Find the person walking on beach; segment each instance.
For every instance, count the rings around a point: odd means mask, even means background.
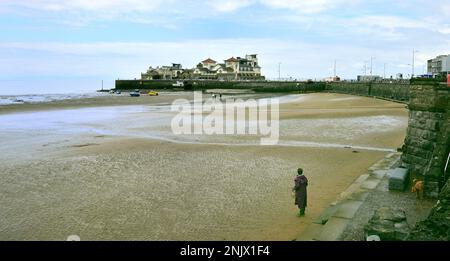
[[[305,215],[305,211],[307,204],[307,192],[308,180],[303,174],[303,170],[302,168],[298,168],[297,172],[297,176],[294,181],[295,182],[295,186],[293,187],[292,191],[295,192],[295,205],[297,205],[299,209],[299,213],[298,216],[303,216]]]

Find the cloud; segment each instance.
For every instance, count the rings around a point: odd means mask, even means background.
[[[210,57],[218,61],[233,56],[241,56],[247,53],[258,53],[265,76],[278,77],[278,62],[282,63],[282,77],[291,76],[297,78],[319,78],[329,76],[334,59],[338,59],[338,74],[345,78],[353,78],[362,71],[362,63],[375,56],[374,72],[379,74],[384,62],[388,63],[389,75],[399,72],[409,74],[412,48],[420,50],[416,58],[417,69],[431,57],[449,52],[450,25],[443,14],[450,11],[445,5],[435,13],[430,11],[436,9],[415,2],[399,1],[393,6],[385,1],[363,4],[357,0],[319,0],[315,1],[297,0],[219,0],[215,1],[175,0],[142,1],[138,0],[75,0],[71,1],[41,0],[0,0],[0,12],[7,13],[12,19],[4,19],[0,25],[4,37],[0,44],[0,79],[39,77],[90,77],[104,79],[135,78],[150,65],[162,65],[174,62],[181,63],[186,67],[192,67],[201,60]],[[167,30],[165,28],[177,28],[176,32]],[[348,4],[352,4],[353,9],[348,8]],[[150,39],[154,42],[143,42]]]
[[[159,0],[146,1],[134,0],[80,0],[63,1],[57,0],[17,0],[13,1],[9,0],[4,0],[1,5],[21,7],[32,9],[51,11],[55,12],[62,11],[75,11],[79,10],[84,11],[107,12],[123,12],[146,11],[151,11],[156,9],[162,5],[165,1]]]
[[[353,64],[362,62],[372,56],[376,57],[375,63],[406,64],[410,62],[411,51],[401,46],[395,46],[383,49],[374,49],[357,46],[341,45],[334,43],[312,44],[301,41],[289,40],[280,40],[265,38],[241,38],[239,39],[221,39],[211,40],[205,39],[169,42],[105,42],[83,43],[64,43],[52,42],[40,43],[34,42],[0,43],[0,56],[9,63],[2,62],[0,68],[5,75],[36,75],[40,74],[53,75],[63,75],[67,74],[81,76],[85,75],[108,74],[113,78],[132,78],[136,77],[149,66],[165,65],[173,62],[181,63],[186,67],[192,67],[205,58],[210,57],[218,61],[234,56],[242,56],[249,53],[258,53],[264,73],[269,77],[277,76],[278,62],[282,62],[283,75],[290,75],[294,77],[325,77],[334,60],[339,60],[339,72],[346,77],[354,77],[358,72],[354,71]],[[426,59],[446,49],[444,45],[421,46],[416,58],[417,64],[422,64]],[[46,62],[42,63],[43,58]]]
[[[248,6],[253,5],[259,4],[271,9],[285,9],[292,10],[298,13],[307,13],[305,14],[319,13],[330,9],[340,5],[345,2],[354,2],[347,0],[348,1],[342,0],[220,0],[214,1],[211,5],[217,10],[223,12],[233,12]]]
[[[278,63],[281,62],[281,76],[302,79],[319,79],[332,75],[331,69],[336,58],[338,76],[348,79],[362,73],[363,62],[370,60],[371,56],[375,57],[373,65],[373,74],[383,74],[383,64],[387,63],[386,75],[394,75],[399,72],[408,75],[411,71],[412,49],[401,45],[396,45],[372,48],[354,44],[340,44],[335,42],[323,43],[310,43],[300,40],[294,40],[263,38],[225,38],[223,39],[204,39],[177,41],[139,42],[95,42],[75,43],[53,42],[20,42],[0,43],[0,93],[14,93],[18,88],[25,92],[35,92],[34,85],[42,86],[43,91],[61,92],[76,91],[77,84],[82,91],[98,89],[102,79],[111,87],[114,83],[114,79],[130,79],[137,78],[150,66],[167,65],[171,63],[180,63],[186,68],[194,67],[198,62],[208,57],[218,61],[234,56],[242,56],[249,53],[257,53],[265,76],[272,79],[278,77]],[[421,72],[426,60],[439,54],[448,53],[448,42],[441,43],[423,43],[417,44],[416,71]],[[33,87],[26,83],[33,80]],[[60,80],[53,86],[52,80]],[[68,84],[74,87],[67,90]]]
[[[149,1],[133,0],[72,0],[68,1],[52,0],[2,0],[0,3],[0,12],[11,13],[17,15],[30,17],[32,19],[47,19],[51,24],[55,22],[76,27],[85,26],[95,21],[110,20],[116,19],[119,21],[127,21],[146,24],[153,23],[162,25],[170,19],[166,18],[162,18],[165,14],[167,17],[167,11],[164,7],[183,3],[179,0],[153,0]]]
[[[353,2],[355,1],[335,0],[260,0],[261,3],[269,7],[273,8],[284,9],[288,9],[296,11],[296,12],[310,14],[315,13],[319,13],[341,5],[347,3]]]
[[[213,9],[214,9],[220,12],[225,12],[225,13],[229,12],[233,12],[245,7],[249,6],[255,3],[255,1],[253,0],[217,0],[219,1],[214,1],[209,3],[209,5],[213,7]]]
[[[416,19],[412,19],[395,16],[375,15],[370,15],[366,16],[356,17],[353,21],[359,24],[364,25],[383,28],[387,29],[404,28],[429,28],[429,25],[424,21]]]
[[[438,31],[439,32],[443,34],[449,34],[450,36],[450,26],[446,26],[448,27],[439,28],[437,29]]]
[[[232,13],[246,7],[252,6],[256,8],[263,6],[269,9],[285,9],[305,14],[319,13],[341,5],[345,3],[354,2],[358,0],[249,0],[221,0],[207,1],[185,0],[153,0],[149,1],[135,0],[73,0],[69,1],[53,0],[2,0],[0,3],[0,11],[13,11],[26,13],[41,14],[42,16],[59,14],[80,15],[90,16],[92,21],[95,17],[96,19],[115,18],[124,19],[130,16],[140,16],[139,19],[133,19],[141,22],[143,17],[153,14],[166,14],[175,13],[182,14],[186,17],[191,17],[200,18],[206,15],[211,15],[211,11],[215,11],[219,13]],[[150,19],[147,16],[146,22]]]

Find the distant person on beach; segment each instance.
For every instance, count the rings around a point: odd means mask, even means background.
[[[295,186],[293,187],[292,191],[295,192],[295,205],[297,205],[299,209],[299,213],[298,216],[303,216],[305,215],[305,211],[307,204],[307,192],[308,180],[303,174],[303,170],[304,169],[300,168],[297,171],[297,176],[294,181],[295,182]]]

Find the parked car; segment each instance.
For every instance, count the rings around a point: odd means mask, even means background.
[[[184,82],[182,81],[175,81],[177,82],[171,85],[174,87],[184,87]]]
[[[135,91],[130,92],[130,96],[133,97],[139,97],[140,95],[140,90],[138,89],[133,90]]]

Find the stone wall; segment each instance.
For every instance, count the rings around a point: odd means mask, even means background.
[[[437,83],[416,81],[411,83],[410,89],[409,120],[408,128],[403,149],[402,161],[402,165],[410,170],[410,176],[424,180],[424,188],[425,196],[432,198],[437,198],[440,190],[447,180],[448,176],[444,171],[444,167],[446,162],[450,147],[450,89],[443,85]]]
[[[392,82],[394,83],[386,82],[377,82],[375,83],[371,83],[369,96],[384,98],[399,101],[405,102],[409,101],[410,97],[410,86],[409,82],[405,83],[406,82]]]
[[[171,85],[177,81],[157,80],[116,80],[115,83],[115,89],[119,90],[123,90],[144,89],[168,89],[173,88]]]
[[[189,86],[186,90],[218,89],[252,89],[261,92],[322,92],[325,88],[325,83],[321,82],[305,82],[283,81],[228,81],[206,80],[189,80],[185,82],[185,86]],[[175,80],[116,80],[115,85],[115,89],[121,90],[142,89],[173,89],[172,84],[176,82]]]
[[[380,98],[403,102],[409,101],[409,82],[401,81],[362,82],[350,82],[346,81],[340,82],[307,82],[285,81],[228,81],[206,80],[187,80],[186,83],[189,87],[188,90],[199,89],[252,89],[261,92],[297,92],[301,93],[310,92],[320,92],[324,91]],[[115,88],[120,90],[141,89],[171,89],[176,80],[116,80]]]
[[[331,83],[327,83],[326,91],[327,90],[332,92],[350,94],[362,96],[370,96],[370,83],[358,82],[333,82]]]
[[[327,83],[326,90],[333,92],[373,97],[393,100],[396,101],[405,102],[409,101],[410,86],[409,82],[399,81],[382,81],[380,82],[339,82]]]

